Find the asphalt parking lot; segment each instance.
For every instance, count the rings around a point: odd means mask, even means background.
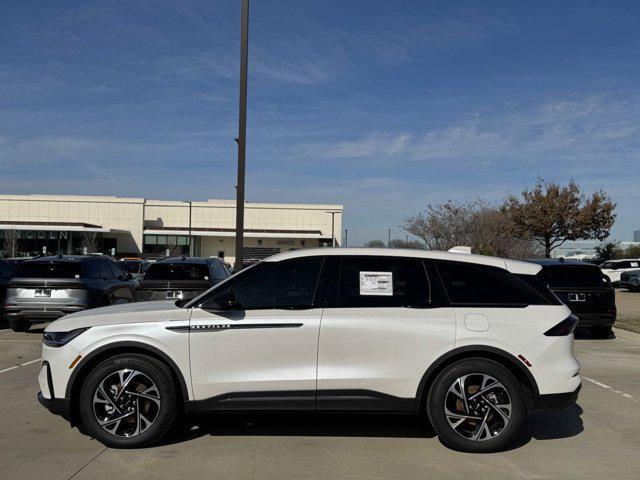
[[[433,478],[594,478],[638,479],[640,467],[640,334],[615,330],[615,338],[597,341],[579,332],[575,350],[582,365],[583,389],[577,405],[560,412],[536,415],[529,418],[516,445],[507,452],[480,455],[455,452],[443,446],[430,428],[419,417],[384,415],[228,415],[193,419],[160,446],[138,450],[120,450],[108,449],[42,408],[36,400],[39,365],[41,328],[28,333],[16,333],[4,328],[0,333],[0,474],[4,480],[31,478],[65,479],[126,478],[146,479],[171,478],[277,479],[292,478],[318,479]]]

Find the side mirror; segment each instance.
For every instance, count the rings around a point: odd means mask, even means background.
[[[204,305],[203,309],[207,310],[220,311],[225,311],[242,310],[242,306],[237,300],[231,291],[221,293],[213,300]]]

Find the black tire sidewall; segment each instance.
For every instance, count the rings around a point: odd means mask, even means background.
[[[176,391],[169,368],[157,359],[139,354],[122,354],[106,360],[95,367],[87,376],[80,391],[79,402],[79,410],[83,425],[90,434],[104,444],[110,447],[121,448],[132,448],[148,446],[157,442],[172,426],[176,417],[177,409]],[[161,403],[158,415],[153,425],[142,434],[129,438],[112,435],[99,425],[93,413],[93,396],[99,382],[111,373],[124,368],[133,369],[140,371],[149,377],[156,385],[159,390]]]
[[[430,390],[427,401],[427,409],[431,423],[443,443],[456,450],[480,453],[504,450],[514,442],[521,429],[526,413],[522,386],[510,371],[495,361],[479,358],[474,358],[460,361],[448,366],[439,374]],[[482,373],[490,375],[502,383],[506,388],[511,399],[512,405],[511,419],[505,430],[493,439],[479,442],[469,440],[459,435],[450,425],[444,413],[444,404],[447,392],[449,388],[457,378],[472,373]]]

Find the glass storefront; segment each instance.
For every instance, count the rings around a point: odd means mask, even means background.
[[[144,235],[144,243],[143,252],[145,255],[160,256],[165,256],[167,253],[167,249],[169,252],[169,256],[174,256],[189,255],[189,236],[173,235]],[[196,253],[196,237],[191,237],[194,244],[194,256]]]
[[[88,253],[97,253],[110,254],[112,248],[116,248],[118,241],[114,238],[104,238],[101,232],[54,231],[36,230],[0,230],[0,244],[2,248],[1,253],[3,257],[31,257],[45,254],[49,255],[64,254],[82,254],[85,248]]]

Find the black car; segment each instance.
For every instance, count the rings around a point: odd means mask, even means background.
[[[31,324],[51,321],[70,313],[96,307],[129,302],[134,300],[136,283],[129,274],[110,258],[102,256],[65,256],[59,255],[27,260],[20,264],[7,286],[5,304],[5,313],[14,331],[26,331]]]
[[[537,259],[528,261],[540,264],[543,268],[539,274],[556,296],[567,305],[578,318],[580,327],[589,327],[593,336],[604,338],[609,337],[613,325],[616,319],[615,291],[607,276],[603,274],[598,266],[580,261],[560,259]]]
[[[640,269],[636,270],[632,270],[624,272],[621,275],[620,286],[626,289],[631,292],[640,292]]]
[[[4,316],[4,305],[5,301],[6,289],[7,285],[11,278],[13,274],[13,266],[8,262],[4,260],[0,260],[0,315]]]
[[[120,260],[118,263],[125,271],[131,274],[134,279],[140,280],[146,273],[148,269],[151,264],[151,262],[145,260],[131,259],[127,259],[125,260]]]
[[[215,258],[181,257],[170,257],[157,261],[151,265],[138,287],[136,295],[136,301],[162,300],[189,300],[197,296],[230,276],[230,272],[222,260]]]

